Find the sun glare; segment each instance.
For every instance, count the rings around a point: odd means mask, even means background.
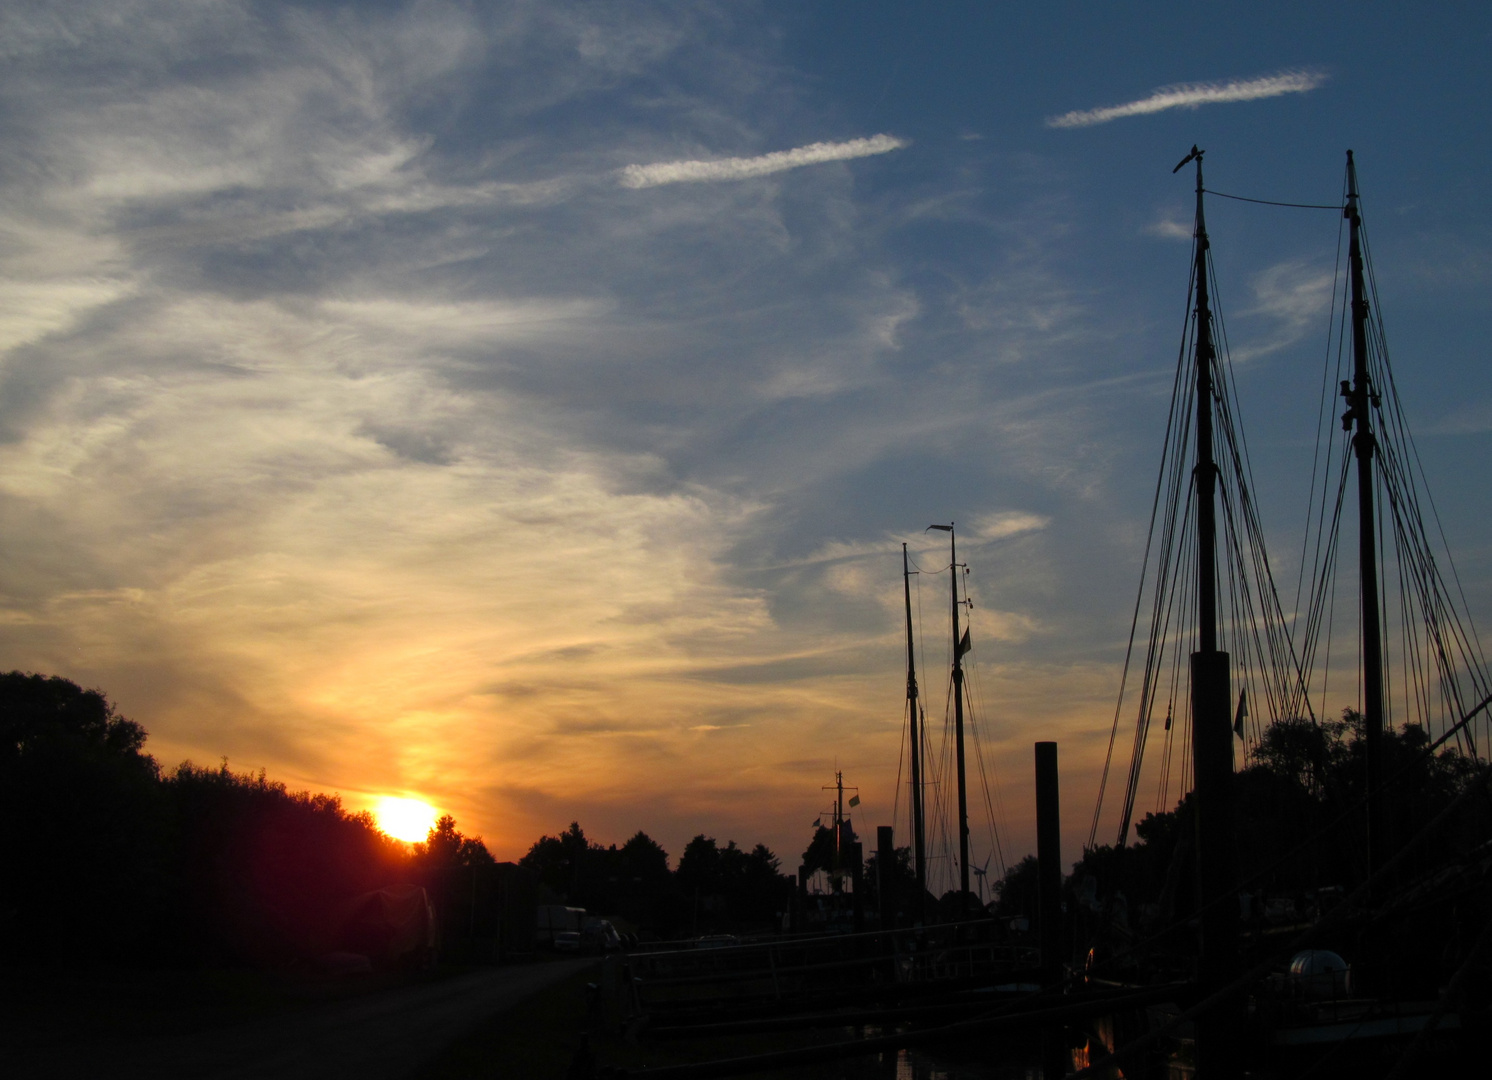
[[[394,838],[411,843],[425,840],[431,828],[436,824],[437,810],[427,803],[416,799],[386,796],[381,797],[374,811],[378,827],[385,833]]]

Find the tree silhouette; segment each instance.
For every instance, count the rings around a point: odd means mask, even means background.
[[[419,866],[430,868],[468,867],[479,865],[493,865],[494,861],[480,837],[469,837],[462,834],[457,827],[454,817],[448,814],[440,817],[430,830],[425,841],[415,844],[414,859]]]
[[[111,958],[132,953],[156,931],[166,890],[167,808],[159,791],[157,762],[142,750],[147,735],[141,726],[121,716],[98,690],[84,690],[68,680],[13,671],[0,676],[0,814],[7,826],[6,856],[0,860],[0,947],[17,957],[57,956]]]

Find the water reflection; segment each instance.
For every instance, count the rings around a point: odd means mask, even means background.
[[[894,1076],[894,1080],[1041,1080],[1041,1069],[1037,1066],[1001,1064],[997,1065],[936,1061],[920,1051],[903,1049],[898,1051],[894,1059],[894,1072],[886,1075]]]

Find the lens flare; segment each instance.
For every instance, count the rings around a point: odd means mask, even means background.
[[[385,833],[394,838],[411,843],[425,840],[430,830],[435,824],[438,816],[435,808],[420,800],[401,797],[385,796],[380,798],[374,812],[378,827]]]

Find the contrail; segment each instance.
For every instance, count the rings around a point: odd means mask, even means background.
[[[674,183],[727,181],[761,176],[814,164],[871,156],[889,152],[907,145],[906,141],[884,134],[835,143],[823,142],[748,158],[729,158],[714,160],[685,160],[642,165],[629,165],[620,170],[620,184],[630,188],[642,188]]]
[[[1124,104],[1102,108],[1069,112],[1046,120],[1047,127],[1066,128],[1091,126],[1130,116],[1153,113],[1175,108],[1196,108],[1205,104],[1254,100],[1310,91],[1323,84],[1327,78],[1326,74],[1310,71],[1292,71],[1246,80],[1181,84],[1159,88],[1146,98]]]

